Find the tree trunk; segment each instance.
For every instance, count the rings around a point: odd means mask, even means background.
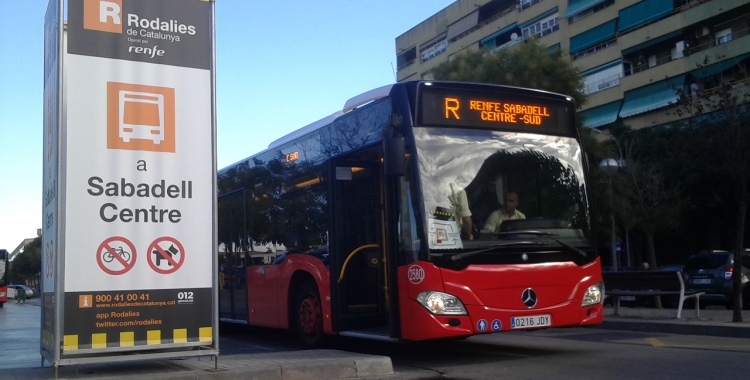
[[[745,222],[748,205],[748,197],[744,196],[740,199],[737,215],[737,220],[735,236],[735,243],[733,273],[733,322],[743,322],[742,313],[743,301],[742,296],[742,255],[744,252],[744,240]]]
[[[644,231],[646,236],[647,256],[648,262],[650,266],[650,270],[656,270],[657,266],[654,242],[654,232],[649,230],[648,231]],[[655,308],[659,309],[663,308],[660,297],[656,296],[654,299],[655,304]]]

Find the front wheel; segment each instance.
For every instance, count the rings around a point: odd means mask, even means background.
[[[314,280],[308,279],[301,283],[297,289],[295,295],[295,301],[293,305],[293,315],[294,327],[297,337],[305,346],[312,347],[320,347],[324,342],[322,307],[319,292]]]

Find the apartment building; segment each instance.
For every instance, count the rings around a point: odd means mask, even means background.
[[[639,128],[667,124],[679,118],[672,110],[680,92],[715,91],[722,86],[733,91],[750,91],[750,32],[750,2],[746,0],[459,0],[396,38],[397,76],[399,81],[432,79],[432,69],[463,52],[480,50],[491,52],[507,49],[533,38],[550,50],[561,50],[564,58],[569,60],[582,72],[584,90],[590,97],[580,113],[587,127],[602,128],[620,119],[633,128]]]

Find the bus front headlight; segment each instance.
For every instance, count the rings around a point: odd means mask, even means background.
[[[596,304],[602,302],[603,296],[603,283],[600,282],[589,287],[585,293],[583,299],[582,303],[582,307]]]
[[[467,315],[466,309],[458,297],[446,293],[435,291],[423,291],[418,295],[417,300],[420,304],[433,314],[446,315]]]

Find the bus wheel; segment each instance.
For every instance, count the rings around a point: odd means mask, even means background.
[[[313,280],[305,280],[297,289],[295,300],[295,314],[294,318],[296,331],[298,339],[304,344],[309,347],[317,347],[322,345],[324,340],[322,310],[319,293],[316,285]]]

